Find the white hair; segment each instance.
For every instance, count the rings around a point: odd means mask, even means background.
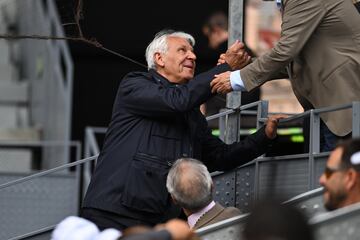
[[[189,34],[181,31],[165,30],[163,30],[156,34],[154,38],[151,43],[150,43],[146,49],[146,51],[145,55],[148,67],[148,69],[156,69],[156,66],[154,58],[155,53],[166,53],[168,49],[168,45],[167,40],[168,37],[178,37],[186,39],[193,47],[195,44],[195,40],[192,35]]]
[[[168,191],[179,205],[184,208],[191,211],[197,211],[207,206],[213,199],[212,194],[212,179],[208,171],[206,166],[201,162],[195,159],[189,158],[181,158],[174,163],[168,174],[167,179],[166,186]]]

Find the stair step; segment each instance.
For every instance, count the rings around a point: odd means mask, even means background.
[[[11,83],[15,81],[19,80],[19,75],[18,70],[15,65],[14,65],[10,62],[10,58],[5,60],[3,57],[0,57],[0,82],[5,83]],[[0,53],[1,55],[1,51],[0,49]]]
[[[0,81],[0,103],[3,104],[15,103],[16,104],[24,104],[28,102],[29,97],[29,93],[28,89],[29,85],[28,82],[9,82],[1,83]]]
[[[30,172],[32,168],[32,153],[30,149],[0,149],[0,172],[19,172],[23,173]]]
[[[2,1],[0,4],[0,11],[2,12],[4,23],[8,25],[14,24],[18,21],[17,18],[17,1],[11,0],[13,1]]]
[[[40,132],[41,130],[34,128],[0,128],[0,141],[17,141],[15,140],[22,141],[40,141]]]
[[[8,42],[4,39],[0,39],[0,63],[3,64],[9,62],[10,58],[10,46]],[[3,31],[0,33],[4,33],[4,27],[2,23],[0,28]],[[1,16],[0,19],[1,21]]]

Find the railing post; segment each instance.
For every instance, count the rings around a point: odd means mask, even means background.
[[[91,163],[89,162],[83,164],[83,180],[81,197],[83,198],[90,183],[91,175]],[[90,146],[91,130],[92,132],[91,128],[87,127],[86,126],[85,133],[84,148],[84,152],[85,158],[90,157],[91,153]]]
[[[235,113],[227,115],[225,119],[226,123],[225,134],[224,139],[225,143],[229,144],[240,141],[240,111],[235,112]],[[241,92],[234,92],[230,95],[227,95],[226,107],[232,109],[238,109],[241,105]]]
[[[313,109],[311,110],[310,111],[310,135],[309,133],[310,138],[309,145],[310,143],[309,150],[310,148],[310,153],[314,154],[315,153],[319,153],[320,151],[320,118],[318,113],[315,113]]]
[[[256,128],[258,129],[262,127],[265,123],[261,122],[260,119],[266,118],[268,115],[268,101],[260,101],[258,104],[257,111]],[[259,177],[260,179],[259,172],[260,164],[257,159],[255,163],[255,176],[254,183],[254,199],[257,200],[258,200],[260,195],[259,190]]]
[[[243,36],[244,16],[244,0],[229,0],[229,37],[228,44],[231,45],[236,39],[243,41]]]
[[[315,172],[314,165],[315,167],[314,158],[314,154],[316,154],[320,152],[320,118],[318,113],[316,113],[313,109],[311,110],[310,111],[310,130],[309,137],[310,135],[309,148],[309,162],[308,166],[309,172],[309,178],[308,180],[309,190],[315,188],[314,178],[315,174]]]
[[[352,137],[355,138],[360,137],[360,102],[356,101],[352,103]]]
[[[80,213],[79,211],[81,207],[82,199],[83,196],[82,191],[82,186],[83,188],[82,181],[82,168],[84,168],[80,165],[76,165],[75,168],[76,176],[77,182],[76,180],[77,185],[78,193],[76,197],[77,204],[77,208],[78,214]],[[74,146],[76,148],[75,157],[76,158],[75,161],[77,161],[81,159],[81,156],[82,146],[80,142],[76,142]]]
[[[222,116],[220,117],[219,118],[219,135],[220,133],[219,137],[221,140],[225,142],[225,138],[226,124],[226,120],[227,116]],[[222,108],[221,110],[220,108],[220,113],[223,112],[227,110],[226,108]]]
[[[265,101],[263,100],[259,102],[257,110],[257,114],[256,127],[258,129],[262,127],[265,123],[261,122],[260,119],[267,118],[268,114],[268,101]]]
[[[228,47],[236,40],[243,40],[243,32],[244,0],[229,0],[229,32]],[[226,143],[231,143],[240,140],[240,114],[233,114],[226,117],[226,133],[224,139]],[[241,106],[241,92],[239,91],[237,92],[232,92],[227,95],[227,101],[226,106],[227,108],[236,109]]]

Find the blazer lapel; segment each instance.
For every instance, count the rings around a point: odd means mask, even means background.
[[[198,229],[202,227],[211,221],[224,211],[224,207],[217,203],[216,203],[214,207],[212,208],[207,212],[199,218],[199,219],[194,226],[193,229]]]

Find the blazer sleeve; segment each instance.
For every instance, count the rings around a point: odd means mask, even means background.
[[[249,91],[269,80],[274,79],[278,72],[284,69],[286,65],[296,57],[304,46],[324,17],[326,12],[320,1],[308,0],[283,0],[284,4],[280,39],[276,45],[270,51],[259,57],[252,63],[240,70],[240,74],[246,89]]]
[[[142,76],[139,76],[131,78],[126,78],[121,81],[119,92],[121,101],[126,109],[133,114],[150,117],[159,117],[186,112],[194,108],[199,106],[212,96],[210,85],[211,80],[214,78],[214,75],[225,71],[231,70],[228,64],[221,64],[206,72],[198,75],[185,84],[173,85],[164,87],[163,85],[151,80],[147,79]]]
[[[209,169],[209,171],[223,171],[231,169],[244,164],[258,157],[266,152],[271,146],[276,139],[272,140],[268,138],[265,133],[265,126],[254,133],[248,136],[243,140],[239,142],[227,145],[218,138],[211,134],[209,129],[203,142],[202,154],[203,158],[202,159],[205,164]]]

